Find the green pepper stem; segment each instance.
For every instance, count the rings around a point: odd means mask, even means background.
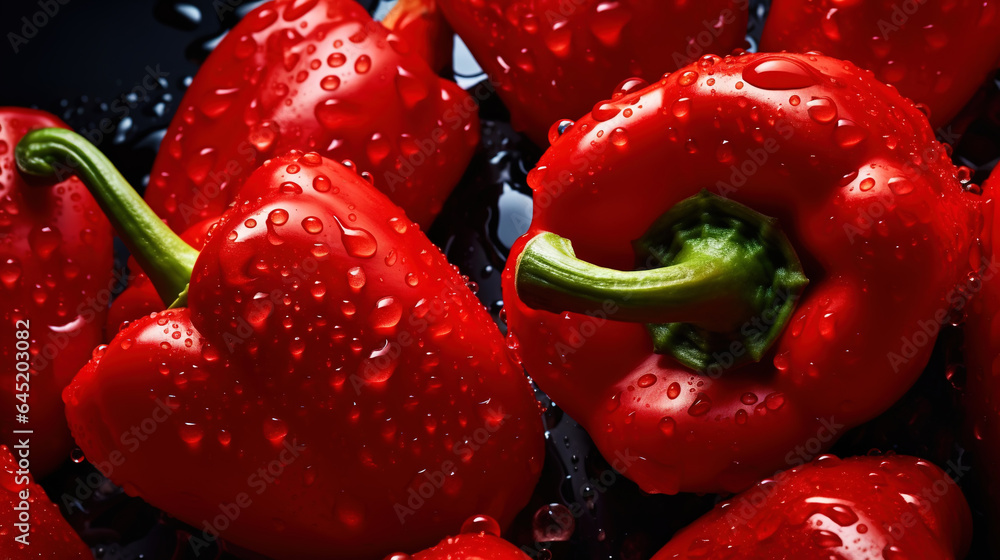
[[[753,294],[754,279],[764,274],[760,263],[744,258],[738,246],[728,247],[726,240],[717,240],[708,251],[688,251],[681,260],[670,266],[645,270],[623,271],[600,267],[577,258],[570,241],[552,233],[540,233],[527,243],[517,262],[515,279],[518,297],[530,307],[558,312],[592,313],[611,305],[613,311],[608,313],[613,320],[648,323],[690,323],[712,331],[727,331],[738,327],[754,314]]]
[[[40,177],[63,180],[70,175],[76,175],[88,188],[112,224],[153,284],[163,301],[174,307],[185,305],[184,296],[199,252],[184,241],[161,221],[106,157],[86,139],[72,131],[56,128],[47,128],[33,131],[25,135],[18,144],[15,151],[18,168],[24,173]]]

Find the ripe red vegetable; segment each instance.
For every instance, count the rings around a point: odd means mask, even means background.
[[[739,491],[782,466],[808,460],[843,433],[885,411],[916,380],[927,361],[956,289],[968,271],[977,196],[965,191],[948,154],[914,104],[853,65],[817,55],[749,54],[704,60],[608,104],[612,108],[583,117],[555,142],[529,176],[537,209],[528,233],[514,245],[503,283],[509,331],[529,374],[548,395],[586,428],[605,457],[639,457],[625,474],[649,493]]]
[[[758,483],[755,487],[723,503],[673,537],[669,543],[654,556],[652,560],[707,558],[758,559],[794,558],[799,560],[942,559],[964,558],[971,542],[971,515],[961,490],[947,473],[927,461],[907,456],[872,456],[843,459],[827,455]]]
[[[92,559],[93,555],[61,515],[57,507],[48,499],[43,488],[36,484],[28,471],[18,466],[17,459],[6,445],[0,445],[0,526],[3,538],[0,542],[0,555],[6,560],[27,560],[45,558],[69,559],[73,558]]]
[[[550,128],[557,119],[579,117],[586,113],[620,82],[635,76],[654,80],[709,53],[727,53],[744,44],[749,2],[745,0],[621,0],[612,2],[591,0],[437,0],[441,10],[489,76],[511,114],[513,125],[541,146],[548,146]]]
[[[255,9],[227,34],[199,70],[166,134],[153,169],[145,197],[148,203],[176,231],[183,231],[198,221],[221,215],[251,172],[265,160],[293,149],[313,150],[338,161],[349,159],[371,174],[379,188],[426,229],[465,170],[478,141],[479,129],[476,102],[454,83],[438,78],[425,61],[351,0],[274,0]]]
[[[251,176],[199,254],[161,223],[99,153],[78,135],[49,128],[26,137],[18,147],[18,165],[34,174],[51,174],[51,163],[68,155],[85,163],[81,172],[165,302],[182,293],[172,309],[135,321],[95,355],[64,393],[71,430],[89,459],[125,490],[206,532],[191,542],[199,550],[214,531],[236,545],[273,558],[380,558],[394,550],[415,550],[432,544],[472,513],[483,512],[507,524],[528,499],[542,467],[543,439],[539,409],[526,378],[510,359],[502,336],[457,272],[402,211],[349,168],[312,153],[295,152],[270,160]]]
[[[984,491],[981,497],[988,516],[993,551],[1000,550],[1000,462],[1000,425],[1000,380],[997,375],[1000,370],[1000,275],[1000,228],[997,224],[996,198],[1000,184],[1000,171],[995,170],[983,186],[985,202],[982,207],[981,223],[976,229],[980,234],[982,253],[974,263],[976,274],[971,275],[960,300],[963,309],[968,302],[965,330],[967,372],[964,404],[968,429],[968,442],[972,450],[976,468],[973,472]]]
[[[31,430],[35,433],[19,435],[30,440],[31,473],[43,477],[67,458],[73,444],[65,420],[61,392],[75,374],[89,359],[92,348],[101,342],[107,304],[112,292],[112,229],[85,187],[73,176],[48,188],[31,188],[15,167],[13,147],[31,129],[66,126],[54,116],[40,111],[18,108],[0,108],[0,285],[0,356],[4,365],[0,395],[0,442],[15,445],[19,440],[12,430]],[[16,415],[23,412],[28,423],[18,423]]]
[[[518,548],[500,537],[500,528],[495,520],[487,516],[477,516],[468,519],[463,525],[460,535],[446,538],[433,547],[410,556],[404,553],[399,553],[388,556],[386,560],[529,560],[528,556]]]
[[[948,2],[920,0],[897,1],[887,0],[844,1],[838,0],[773,0],[765,25],[761,45],[761,51],[821,52],[832,57],[847,60],[872,71],[880,81],[895,86],[901,94],[927,107],[932,125],[936,127],[946,125],[969,100],[1000,60],[1000,4],[995,0],[953,0]]]

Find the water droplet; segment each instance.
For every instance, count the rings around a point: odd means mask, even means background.
[[[673,103],[671,109],[673,115],[678,118],[684,118],[688,116],[691,110],[691,98],[680,98]]]
[[[262,122],[262,123],[251,125],[248,137],[249,142],[255,146],[258,151],[265,152],[269,150],[273,145],[278,135],[276,128],[271,122]]]
[[[914,187],[912,183],[908,179],[901,177],[897,177],[889,179],[888,184],[891,190],[897,195],[905,195],[913,191]]]
[[[304,230],[311,234],[317,234],[323,231],[323,225],[322,221],[318,218],[314,216],[310,216],[303,219],[301,223]]]
[[[368,54],[363,54],[359,56],[355,63],[355,71],[359,74],[364,74],[368,72],[371,68],[372,62]]]
[[[676,427],[676,421],[671,417],[662,417],[658,424],[660,430],[665,436],[670,437],[674,435]]]
[[[62,240],[62,236],[58,229],[51,227],[37,227],[32,229],[29,235],[29,244],[32,249],[34,254],[42,259],[47,259],[60,247]]]
[[[282,225],[286,223],[288,219],[288,212],[282,209],[275,209],[269,213],[268,218],[269,222],[273,224],[278,226]]]
[[[766,57],[750,64],[742,72],[743,79],[748,83],[759,88],[769,90],[783,90],[804,88],[814,85],[816,81],[811,70],[803,63],[795,59],[776,56],[774,57]]]
[[[288,434],[288,427],[285,421],[273,417],[264,420],[263,425],[263,433],[264,437],[273,443],[281,443]]]
[[[340,220],[335,218],[342,233],[342,240],[349,255],[360,258],[370,258],[376,253],[378,246],[375,237],[369,232],[361,228],[351,228],[344,226]]]
[[[604,122],[617,116],[620,111],[619,107],[606,101],[603,101],[596,104],[593,109],[591,114],[595,121],[600,122]]]
[[[419,79],[402,67],[397,67],[396,88],[401,100],[407,108],[412,109],[419,103],[428,97],[429,93],[423,81]]]
[[[568,55],[570,50],[572,37],[572,29],[566,20],[561,20],[553,23],[552,27],[545,38],[545,42],[550,51],[558,57],[564,57]]]
[[[370,321],[373,327],[376,331],[387,330],[391,330],[395,328],[402,316],[402,307],[393,296],[387,296],[378,300],[370,316]]]
[[[699,393],[695,400],[689,408],[687,413],[693,416],[701,416],[706,414],[712,407],[712,403],[709,397],[703,393]]]
[[[618,84],[612,93],[612,100],[617,100],[625,96],[645,88],[649,85],[643,78],[633,77],[624,80]]]
[[[501,531],[498,522],[491,517],[487,516],[474,516],[467,519],[462,525],[460,530],[461,534],[485,534],[500,537]]]
[[[629,140],[628,135],[625,129],[618,127],[613,130],[609,136],[609,139],[614,146],[621,148],[627,147]]]
[[[696,72],[692,71],[684,71],[680,76],[678,80],[678,84],[682,86],[689,86],[695,83],[700,75]]]
[[[371,352],[367,358],[362,361],[359,367],[363,379],[370,383],[384,383],[391,377],[395,370],[398,358],[392,344],[386,339],[383,346]]]
[[[320,84],[322,89],[328,91],[333,91],[339,88],[341,82],[340,78],[334,75],[329,75],[322,78]]]
[[[867,138],[868,130],[847,119],[840,119],[834,131],[834,136],[835,142],[843,148],[850,148],[855,146]]]
[[[598,40],[606,46],[612,47],[618,44],[623,28],[631,20],[631,13],[617,1],[602,2],[596,6],[596,14],[591,18],[591,31]]]
[[[648,373],[642,375],[637,381],[637,386],[641,388],[647,388],[653,385],[657,382],[657,378],[655,374]]]
[[[336,68],[341,66],[345,64],[347,60],[346,56],[342,53],[336,52],[327,57],[327,62],[330,67]]]
[[[183,424],[179,428],[179,434],[182,440],[189,445],[196,445],[202,440],[204,433],[203,428],[194,423],[188,422]]]
[[[810,117],[815,121],[822,124],[831,122],[836,118],[838,114],[836,106],[830,98],[822,97],[817,97],[807,102],[807,111]]]
[[[226,88],[222,89],[217,89],[206,93],[198,106],[204,114],[210,118],[215,118],[219,116],[227,110],[231,106],[237,95],[239,88]]]
[[[679,396],[681,392],[681,388],[679,382],[673,382],[668,386],[667,395],[669,399],[675,399]]]

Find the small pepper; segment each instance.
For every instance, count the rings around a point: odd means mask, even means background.
[[[970,511],[961,490],[950,476],[932,463],[912,457],[894,455],[855,457],[842,460],[832,455],[825,455],[808,464],[784,471],[723,503],[677,534],[651,560],[707,558],[760,559],[793,558],[803,560],[863,560],[877,558],[888,560],[911,558],[950,560],[964,558],[970,546],[972,521]]]
[[[919,376],[950,306],[947,296],[968,271],[974,210],[980,198],[963,190],[958,171],[915,105],[852,64],[816,55],[745,54],[707,58],[608,104],[609,111],[592,113],[568,127],[528,177],[537,207],[528,233],[513,247],[503,283],[510,338],[538,386],[587,429],[606,458],[626,453],[640,458],[624,473],[648,492],[737,492],[791,461],[805,461],[847,431],[886,410]]]
[[[455,83],[439,78],[424,59],[352,0],[274,0],[258,7],[240,21],[213,50],[187,91],[161,145],[145,195],[147,202],[175,231],[182,232],[200,220],[220,216],[251,172],[267,159],[302,147],[339,161],[352,160],[360,170],[370,172],[377,186],[426,230],[463,173],[480,138],[477,103]]]
[[[4,366],[0,391],[0,442],[15,446],[19,437],[30,440],[32,474],[42,478],[67,459],[73,444],[65,419],[61,391],[88,360],[92,349],[102,341],[108,302],[112,294],[113,249],[111,227],[84,185],[63,169],[65,180],[46,188],[32,188],[17,171],[14,159],[14,146],[31,129],[66,126],[54,116],[34,109],[0,108],[0,286],[0,353]],[[12,430],[30,430],[35,433],[15,435]]]
[[[580,117],[596,106],[616,85],[636,76],[652,81],[711,52],[729,52],[744,45],[750,3],[746,0],[621,0],[613,2],[598,0],[437,0],[439,7],[485,71],[511,114],[513,127],[524,132],[539,146],[547,146],[553,137],[549,127],[559,128],[558,119]]]
[[[544,445],[539,408],[523,372],[510,360],[502,336],[462,278],[404,213],[351,169],[313,153],[294,152],[271,160],[249,177],[233,206],[211,231],[200,253],[169,230],[95,149],[74,133],[48,128],[28,135],[18,146],[18,165],[34,174],[50,175],[52,163],[70,155],[161,297],[175,307],[135,321],[96,353],[63,394],[72,431],[89,459],[113,467],[110,478],[126,490],[199,529],[192,546],[201,547],[217,533],[233,544],[273,558],[383,558],[388,552],[428,547],[473,513],[482,512],[507,525],[528,500],[540,473]]]
[[[771,3],[761,42],[761,51],[821,52],[832,57],[847,60],[874,72],[877,79],[898,89],[901,94],[923,105],[934,127],[945,126],[971,98],[1000,62],[1000,4],[995,0],[957,0],[945,2],[921,0],[902,2],[876,1],[845,2],[837,0],[776,0]]]
[[[30,472],[18,466],[18,461],[6,445],[0,445],[0,525],[3,529],[3,538],[0,542],[0,555],[6,560],[32,560],[44,558],[69,559],[93,559],[91,552],[62,516],[57,506],[49,500],[43,488],[35,483]]]

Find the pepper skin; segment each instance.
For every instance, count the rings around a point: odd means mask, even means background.
[[[374,176],[377,186],[426,230],[468,165],[479,137],[478,111],[473,99],[454,83],[438,78],[425,61],[352,0],[273,0],[250,12],[217,46],[197,74],[167,132],[156,160],[145,196],[149,205],[179,233],[198,221],[221,215],[250,173],[265,160],[293,149],[311,149],[338,161],[349,159]]]
[[[400,552],[389,556],[384,560],[531,560],[524,552],[500,537],[500,528],[496,521],[487,516],[476,516],[470,518],[463,524],[461,534],[446,538],[432,548],[422,551],[411,556]]]
[[[34,482],[31,475],[19,468],[13,455],[6,445],[0,445],[0,524],[3,534],[0,543],[0,554],[5,560],[66,559],[92,559],[93,555],[61,515],[57,506],[50,502],[43,488]],[[24,533],[18,524],[24,522],[21,515],[27,512],[29,532]]]
[[[13,148],[25,133],[32,129],[66,126],[54,116],[37,110],[0,107],[0,286],[2,317],[0,324],[0,354],[4,365],[0,409],[7,412],[0,416],[0,442],[12,445],[18,443],[11,430],[20,429],[35,430],[31,438],[31,474],[43,478],[69,456],[73,443],[65,420],[61,391],[88,360],[93,347],[101,342],[112,278],[112,228],[85,187],[73,177],[53,185],[31,187],[16,169]],[[15,410],[26,403],[28,424],[15,424]],[[18,375],[17,363],[30,363],[32,367],[26,378]]]
[[[966,386],[964,402],[969,446],[972,450],[976,468],[973,472],[984,492],[980,503],[987,512],[991,534],[990,544],[995,552],[1000,550],[1000,468],[996,461],[1000,460],[1000,382],[997,374],[1000,363],[997,358],[1000,345],[1000,230],[997,225],[996,198],[1000,183],[1000,171],[995,170],[983,185],[984,197],[988,199],[983,206],[981,236],[982,252],[981,259],[975,266],[977,274],[973,276],[960,294],[962,303],[969,301],[965,328]]]
[[[747,559],[852,560],[918,558],[928,560],[952,560],[964,558],[971,542],[971,514],[960,489],[948,475],[932,463],[912,457],[894,455],[858,457],[841,460],[831,455],[823,455],[813,462],[778,474],[717,507],[675,536],[651,560],[706,558]]]
[[[621,81],[636,76],[654,80],[709,53],[726,53],[744,45],[749,2],[745,0],[622,0],[615,2],[594,0],[437,0],[441,10],[490,78],[510,112],[514,127],[525,132],[539,146],[548,146],[550,128],[558,119],[579,117],[586,113]]]
[[[187,285],[187,304],[136,321],[100,350],[64,392],[70,426],[79,445],[95,464],[113,466],[110,478],[126,490],[199,529],[218,531],[232,544],[274,558],[381,558],[394,550],[417,550],[432,545],[471,514],[482,512],[508,524],[529,498],[542,468],[543,438],[539,408],[524,374],[510,359],[502,336],[457,272],[405,214],[352,169],[312,153],[295,152],[270,160],[249,178],[199,254],[162,224],[105,160],[79,136],[50,129],[25,138],[18,147],[19,166],[46,175],[50,164],[68,154],[87,163],[86,180],[165,302]],[[209,537],[197,534],[192,546],[201,547]]]
[[[637,457],[623,473],[649,492],[737,492],[778,469],[806,461],[846,431],[885,411],[916,380],[928,359],[941,322],[948,320],[949,296],[970,269],[973,215],[981,198],[964,190],[946,149],[937,143],[924,115],[909,101],[852,64],[816,55],[748,54],[704,59],[577,121],[555,142],[529,176],[537,209],[528,232],[513,247],[503,285],[509,331],[532,380],[589,432],[606,458]],[[712,277],[712,267],[693,268],[683,292],[643,291],[648,282],[678,267],[635,271],[638,241],[665,212],[686,204],[722,199],[777,220],[757,219],[761,231],[783,230],[809,282],[804,292],[786,291],[785,308],[754,311],[756,294],[742,280],[774,264],[776,251],[757,259],[741,254],[756,243],[737,245],[740,265]],[[701,357],[683,354],[692,347],[668,339],[658,354],[645,323],[712,327],[713,322],[751,336],[750,344],[713,339]],[[554,239],[569,240],[578,257],[559,257],[585,271],[561,278],[561,290],[522,273],[546,273],[545,254],[524,251],[529,241],[538,247]],[[600,275],[628,279],[604,289],[593,280]],[[682,365],[680,359],[708,364],[704,372]],[[681,302],[673,307],[663,303],[679,293]]]
[[[938,127],[947,124],[970,99],[1000,61],[1000,4],[995,0],[910,1],[866,0],[847,2],[835,0],[774,0],[771,5],[763,33],[760,51],[821,52],[828,56],[851,61],[859,66],[873,71],[880,81],[895,86],[901,94],[927,107],[932,125]]]

